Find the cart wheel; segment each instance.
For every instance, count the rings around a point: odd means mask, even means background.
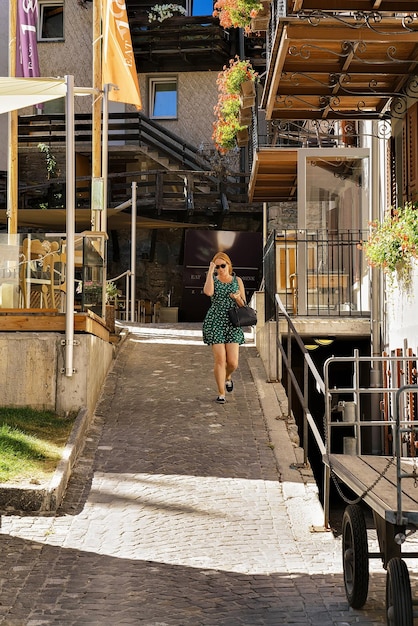
[[[392,558],[388,563],[387,567],[386,600],[387,624],[391,626],[413,626],[413,610],[410,580],[408,570],[404,560],[397,558]]]
[[[347,599],[351,607],[358,609],[362,607],[365,603],[368,595],[369,573],[368,547],[366,526],[363,512],[359,505],[348,505],[344,511],[342,529],[342,548],[344,579],[345,589]]]

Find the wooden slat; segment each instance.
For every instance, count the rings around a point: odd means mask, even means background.
[[[65,314],[59,313],[55,310],[42,309],[2,309],[0,312],[0,332],[18,331],[21,332],[57,332],[64,333],[66,328],[66,318]],[[74,331],[76,332],[92,334],[108,342],[110,339],[110,334],[102,319],[90,311],[88,312],[75,314],[74,319]]]
[[[396,466],[395,461],[385,474],[370,491],[368,491],[387,466],[389,457],[369,455],[357,456],[331,454],[329,460],[324,455],[323,459],[324,463],[331,466],[334,473],[346,485],[359,496],[363,497],[365,502],[384,519],[392,521],[397,511],[397,489]],[[414,487],[414,479],[402,479],[402,509],[410,521],[414,523],[418,522],[418,489]],[[413,460],[404,458],[402,462],[402,468],[404,472],[411,473]],[[367,491],[367,495],[362,495]]]

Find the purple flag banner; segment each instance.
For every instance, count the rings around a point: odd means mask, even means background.
[[[17,0],[17,15],[16,38],[16,77],[39,77],[40,74],[37,45],[37,32],[38,10],[37,0]]]

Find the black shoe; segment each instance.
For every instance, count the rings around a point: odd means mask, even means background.
[[[216,398],[216,402],[221,404],[225,404],[226,400],[225,401],[225,397],[220,395]]]
[[[228,380],[226,380],[225,383],[226,391],[228,392],[232,392],[234,387],[234,384],[232,380],[230,379]]]

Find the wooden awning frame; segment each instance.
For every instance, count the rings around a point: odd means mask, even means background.
[[[372,3],[364,2],[365,11],[331,12],[317,9],[309,11],[304,10],[303,2],[293,4],[302,5],[302,10],[285,17],[275,17],[273,4],[270,27],[271,41],[270,61],[260,107],[266,110],[266,119],[379,119],[392,116],[401,117],[406,110],[409,98],[418,98],[418,21],[415,14],[388,13],[366,10]],[[340,3],[333,1],[332,6]]]

